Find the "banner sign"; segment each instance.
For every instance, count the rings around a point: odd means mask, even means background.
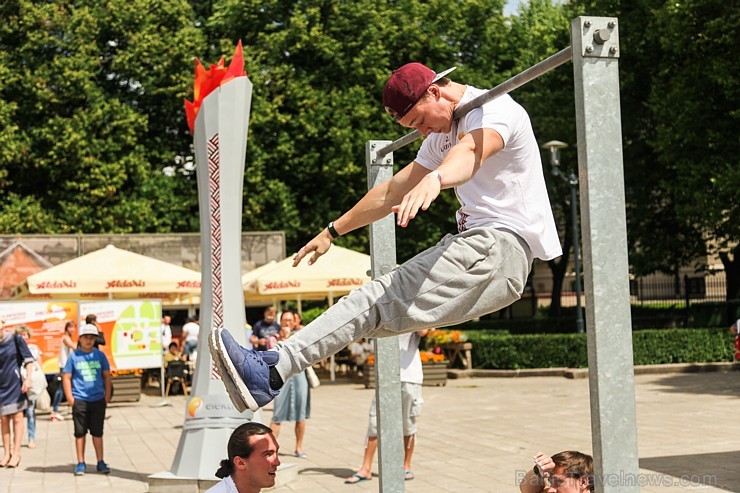
[[[28,343],[37,345],[41,352],[41,364],[45,373],[52,374],[59,372],[58,361],[60,347],[65,325],[69,321],[78,322],[78,303],[71,301],[38,301],[36,302],[6,302],[0,303],[0,318],[5,319],[5,327],[13,329],[19,326],[24,325],[30,329],[32,335]],[[72,337],[76,341],[77,335],[76,330]]]
[[[99,347],[108,357],[112,370],[160,368],[162,360],[161,325],[162,313],[161,300],[111,300],[105,301],[79,302],[79,324],[83,325],[87,315],[96,314],[98,324],[105,337],[106,345]]]

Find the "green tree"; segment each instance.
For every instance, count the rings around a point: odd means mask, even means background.
[[[1,133],[0,188],[15,193],[9,197],[15,211],[27,208],[43,211],[44,222],[2,222],[4,233],[51,232],[125,232],[191,230],[198,211],[191,180],[179,173],[169,178],[162,170],[176,162],[176,157],[190,154],[191,141],[182,117],[182,99],[192,68],[192,54],[202,48],[203,40],[192,21],[192,11],[185,0],[158,1],[155,9],[145,0],[78,1],[80,2],[9,0],[0,7],[4,21],[0,29],[0,120],[7,124]]]
[[[528,110],[536,137],[541,145],[550,140],[559,140],[570,144],[570,148],[561,151],[562,173],[577,172],[577,161],[575,149],[576,131],[574,108],[573,71],[571,64],[565,64],[534,80],[511,95]],[[506,75],[512,77],[570,45],[568,9],[564,5],[547,0],[531,0],[519,8],[517,15],[511,17],[511,29],[508,41],[507,57],[510,61],[511,67]],[[543,153],[543,163],[549,196],[562,244],[563,256],[546,262],[553,278],[553,285],[549,315],[554,317],[561,316],[561,302],[563,283],[570,258],[573,242],[570,197],[569,187],[562,179],[552,174],[548,151]]]
[[[659,271],[676,274],[679,268],[716,253],[722,260],[728,280],[727,299],[740,298],[740,258],[737,246],[740,239],[739,208],[737,194],[740,184],[740,171],[736,149],[740,136],[740,93],[736,65],[728,55],[738,35],[740,15],[733,4],[714,0],[693,0],[688,2],[596,0],[575,0],[574,11],[619,17],[620,26],[620,75],[630,258],[633,273],[641,275]]]
[[[500,0],[457,2],[451,0],[383,2],[364,0],[352,2],[332,0],[308,2],[226,0],[216,3],[207,31],[217,37],[209,41],[229,54],[238,38],[244,40],[247,71],[254,87],[245,179],[244,229],[285,229],[290,247],[297,248],[348,208],[367,191],[364,142],[373,139],[396,139],[406,132],[385,114],[380,103],[383,84],[394,67],[415,59],[440,70],[453,65],[463,65],[455,79],[475,82],[490,81],[497,68],[497,57],[483,58],[479,53],[494,54],[506,32]],[[398,237],[400,261],[436,241],[443,233],[454,230],[455,195],[447,193]],[[340,240],[345,245],[366,251],[368,235],[359,231]],[[393,160],[401,167],[413,159],[417,144],[396,152]]]
[[[679,222],[698,231],[704,241],[699,248],[684,247],[685,255],[718,254],[723,262],[727,276],[727,299],[740,298],[740,201],[737,194],[740,189],[740,161],[737,150],[740,143],[740,86],[737,63],[726,55],[734,48],[740,32],[740,12],[733,3],[714,0],[697,0],[683,3],[668,3],[656,13],[655,26],[662,36],[653,38],[664,56],[648,101],[656,130],[652,145],[656,152],[663,175],[659,186],[674,198],[675,213]]]

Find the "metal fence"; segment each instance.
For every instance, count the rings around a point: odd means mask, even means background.
[[[630,281],[630,293],[632,304],[645,305],[665,302],[684,303],[688,305],[694,302],[726,302],[726,277],[718,275],[691,277],[684,275],[683,277],[677,276],[673,278],[653,279],[636,278]]]

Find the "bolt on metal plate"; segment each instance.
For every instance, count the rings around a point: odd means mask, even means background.
[[[393,165],[393,152],[385,154],[382,158],[378,156],[380,150],[391,144],[393,141],[383,140],[376,141],[368,141],[369,146],[366,149],[366,157],[373,166],[386,166]]]
[[[582,56],[586,57],[609,58],[619,58],[619,37],[617,19],[605,17],[581,17]]]

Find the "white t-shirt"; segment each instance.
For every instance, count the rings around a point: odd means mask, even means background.
[[[185,333],[185,340],[190,341],[197,342],[199,333],[199,325],[194,322],[187,322],[183,327],[183,333]]]
[[[212,487],[207,490],[206,489],[206,493],[238,493],[238,491],[231,476],[227,476],[218,483]]]
[[[463,119],[454,122],[449,134],[431,133],[424,141],[414,161],[432,171],[440,165],[452,146],[458,143],[467,133],[480,128],[489,128],[498,132],[503,139],[504,148],[486,160],[472,179],[454,189],[461,206],[457,213],[458,230],[463,231],[475,227],[505,228],[515,232],[527,242],[534,256],[543,260],[549,260],[560,256],[562,252],[545,184],[539,149],[532,130],[530,119],[524,108],[507,95],[503,95],[468,113]],[[468,85],[459,104],[464,104],[486,91]]]
[[[400,352],[400,382],[423,384],[423,370],[419,350],[419,345],[421,337],[417,332],[411,332],[398,335]]]
[[[161,324],[162,338],[162,345],[164,349],[167,349],[172,341],[172,337],[171,328],[169,324]]]
[[[61,340],[58,362],[60,368],[60,372],[66,364],[67,359],[68,359],[72,349],[67,346],[64,342],[64,340]]]

